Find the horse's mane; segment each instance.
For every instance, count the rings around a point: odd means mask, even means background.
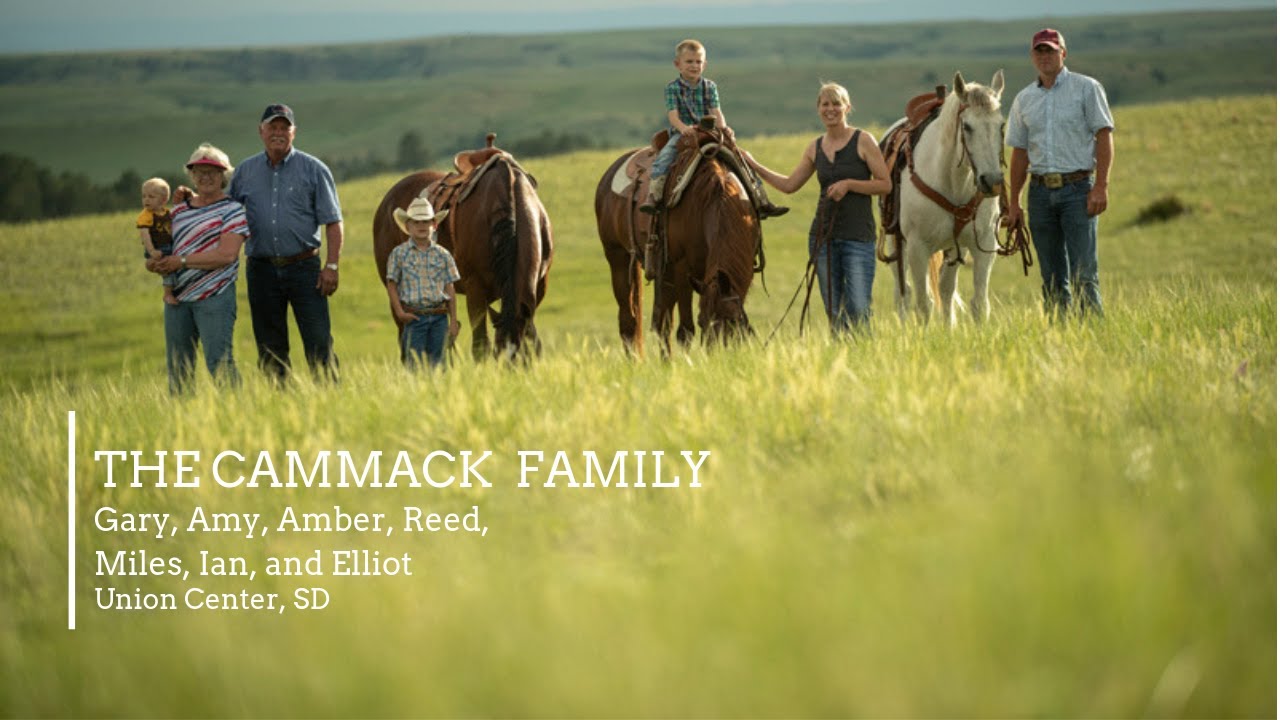
[[[964,101],[968,106],[986,111],[998,112],[1001,108],[999,99],[992,88],[977,82],[966,83]]]
[[[948,94],[939,115],[946,118],[947,127],[951,129],[952,134],[958,133],[960,109],[964,107],[986,113],[1001,113],[1000,99],[992,88],[977,82],[966,82],[963,95],[959,95],[954,92]]]
[[[742,201],[729,177],[731,172],[720,159],[714,161],[704,160],[703,164],[708,170],[697,174],[689,189],[697,201],[714,210],[718,232],[711,233],[707,240],[707,254],[705,279],[712,279],[721,271],[729,278],[734,293],[745,298],[753,274],[755,250],[755,231],[750,223]]]

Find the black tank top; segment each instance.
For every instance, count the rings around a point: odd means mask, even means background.
[[[829,161],[822,148],[822,136],[815,141],[815,168],[820,185],[819,208],[811,225],[811,234],[820,235],[830,221],[830,217],[824,217],[823,207],[827,189],[832,184],[846,179],[868,180],[872,177],[869,167],[856,151],[861,132],[859,128],[848,143],[836,153],[834,162]],[[836,239],[874,242],[876,238],[875,220],[872,211],[871,195],[849,192],[835,206],[835,222],[831,236]],[[831,207],[828,200],[826,206]]]

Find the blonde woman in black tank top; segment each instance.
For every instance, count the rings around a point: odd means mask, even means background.
[[[848,115],[852,108],[847,90],[836,83],[826,83],[819,89],[817,104],[818,115],[826,132],[814,142],[807,145],[799,163],[789,176],[782,175],[761,164],[745,152],[747,159],[763,180],[784,193],[796,193],[816,172],[821,188],[819,203],[810,231],[810,255],[818,275],[824,305],[834,334],[866,327],[870,316],[871,293],[875,270],[875,226],[870,196],[887,194],[891,187],[888,170],[875,138],[869,133],[849,124]]]

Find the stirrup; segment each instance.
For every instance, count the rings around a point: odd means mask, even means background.
[[[763,203],[758,209],[758,213],[762,219],[766,219],[776,217],[780,217],[788,213],[791,208],[783,206],[777,206],[771,203]]]
[[[655,200],[651,198],[637,208],[639,211],[650,215],[656,215],[662,210],[662,204],[660,200]]]
[[[647,247],[644,254],[644,260],[643,265],[644,275],[646,280],[655,280],[659,273],[660,256],[658,247]]]

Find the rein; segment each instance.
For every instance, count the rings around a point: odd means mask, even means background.
[[[767,346],[779,329],[794,305],[802,289],[805,291],[805,300],[802,306],[799,325],[799,334],[803,338],[805,325],[810,305],[813,286],[817,278],[817,270],[811,253],[805,272],[796,290],[779,320],[763,343]],[[824,246],[828,247],[827,280],[826,287],[834,296],[834,290],[831,286],[831,276],[832,260],[829,247],[832,243],[836,218],[834,210],[835,203],[824,195],[819,203],[817,222],[819,230],[815,238],[815,251]]]
[[[1001,245],[997,231],[997,246],[996,252],[1001,256],[1009,256],[1019,252],[1022,262],[1025,276],[1029,276],[1029,268],[1034,265],[1030,248],[1029,234],[1025,212],[1016,225],[1005,224],[1006,242]],[[1009,201],[1007,184],[1001,191],[999,207],[1001,222],[1007,221]],[[1007,169],[1003,150],[1001,156],[1002,169]]]

